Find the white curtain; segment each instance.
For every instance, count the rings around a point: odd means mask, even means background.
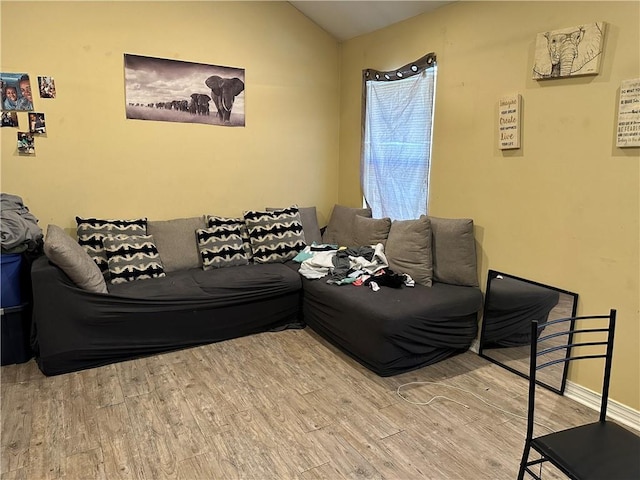
[[[374,218],[389,217],[394,220],[414,219],[427,212],[429,178],[436,68],[432,67],[412,77],[391,81],[366,81],[365,120],[362,167],[362,185],[366,203],[371,207]]]

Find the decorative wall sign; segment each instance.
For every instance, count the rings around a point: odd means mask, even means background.
[[[25,73],[0,73],[0,86],[2,94],[2,111],[16,110],[21,111],[33,111],[33,100],[29,75]]]
[[[498,124],[498,142],[500,150],[512,149],[516,149],[520,148],[520,129],[521,95],[517,94],[503,97],[499,101]]]
[[[588,24],[537,34],[533,72],[533,79],[543,79],[594,74],[599,74],[604,39],[605,25],[604,21]]]
[[[128,54],[124,54],[125,74],[126,118],[135,119],[231,126],[245,126],[244,95],[245,69],[141,56]]]
[[[617,128],[617,136],[616,147],[640,147],[640,79],[627,80],[622,82],[620,90],[619,106]]]

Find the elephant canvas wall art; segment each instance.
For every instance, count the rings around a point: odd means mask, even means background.
[[[205,124],[227,126],[245,126],[244,95],[244,86],[245,72],[242,68],[213,65],[128,54],[124,54],[125,76],[125,100],[126,118],[133,119]]]
[[[536,41],[533,72],[533,79],[545,79],[584,75],[594,75],[599,73],[604,44],[605,22],[597,22],[568,28],[540,33],[537,36]]]

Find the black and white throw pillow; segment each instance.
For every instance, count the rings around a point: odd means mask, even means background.
[[[243,218],[232,218],[217,216],[207,216],[207,224],[209,228],[216,228],[222,226],[231,226],[236,225],[240,227],[240,232],[243,242],[243,246],[248,261],[250,262],[253,257],[249,235]]]
[[[244,213],[244,217],[250,239],[254,262],[259,263],[270,263],[283,262],[294,258],[306,246],[302,224],[297,206],[293,206],[284,209],[269,211],[248,211]]]
[[[117,235],[103,237],[104,249],[107,257],[110,277],[110,282],[114,284],[137,280],[164,277],[165,273],[157,248],[151,235],[136,235],[132,236]]]
[[[221,225],[205,229],[197,229],[196,233],[198,248],[202,259],[204,271],[216,268],[244,265],[249,264],[243,245],[243,240],[240,231],[240,225]]]
[[[101,219],[90,217],[87,218],[76,216],[78,242],[87,252],[100,268],[103,274],[108,274],[109,269],[106,255],[104,250],[103,239],[105,236],[128,235],[146,235],[147,231],[147,218],[132,219],[128,220],[112,219]]]

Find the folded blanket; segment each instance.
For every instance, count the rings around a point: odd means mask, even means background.
[[[37,249],[42,244],[43,238],[43,233],[37,222],[37,218],[30,213],[28,208],[24,205],[21,197],[15,195],[4,193],[0,193],[0,245],[3,253],[20,253],[26,250],[32,251]]]

